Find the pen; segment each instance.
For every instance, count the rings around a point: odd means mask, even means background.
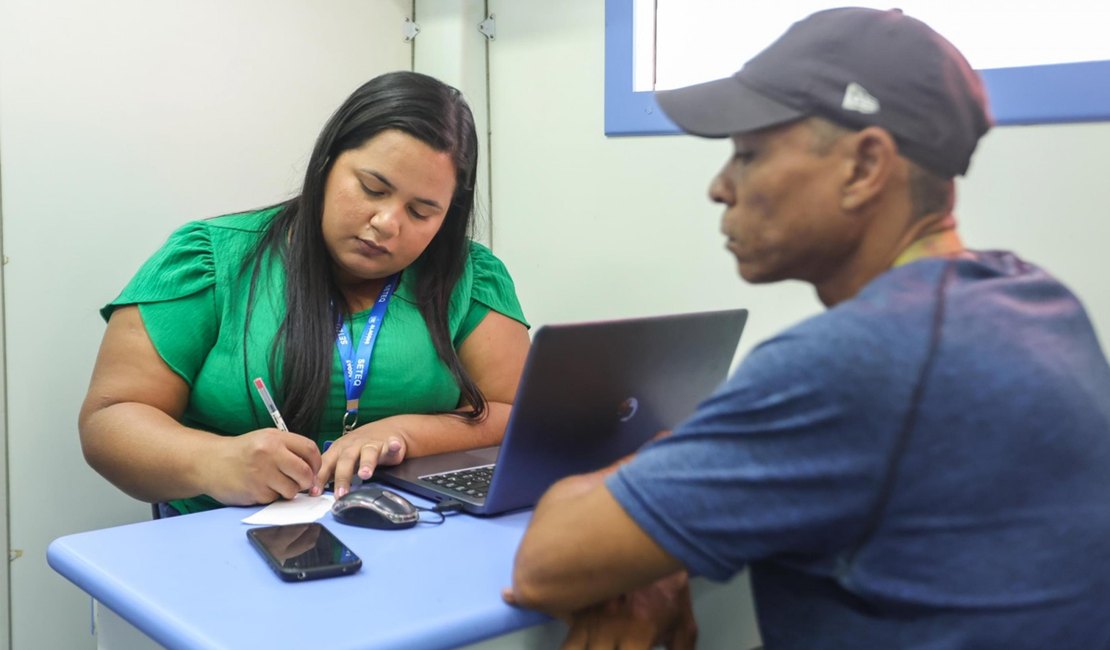
[[[282,431],[289,431],[278,409],[261,377],[254,379],[254,384],[258,392],[276,427]]]

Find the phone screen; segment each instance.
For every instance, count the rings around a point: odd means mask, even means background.
[[[361,559],[320,523],[306,523],[259,527],[247,530],[248,538],[259,552],[266,558],[271,567],[283,580],[296,581],[352,574],[361,568]]]

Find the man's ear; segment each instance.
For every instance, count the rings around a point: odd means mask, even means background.
[[[897,145],[890,133],[881,127],[871,126],[856,132],[842,139],[842,144],[847,148],[843,153],[848,158],[849,172],[846,176],[842,191],[841,207],[848,211],[853,211],[868,203],[882,192],[895,173],[900,162]]]

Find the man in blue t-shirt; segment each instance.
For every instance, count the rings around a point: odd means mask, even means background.
[[[541,499],[518,553],[509,601],[568,617],[578,641],[605,628],[622,601],[643,608],[681,593],[681,571],[722,581],[749,567],[761,632],[766,648],[1109,648],[1110,637],[1110,368],[1083,307],[1072,293],[1050,275],[1010,252],[966,250],[955,230],[953,178],[966,172],[977,142],[992,124],[980,79],[957,50],[928,26],[899,12],[848,8],[821,11],[797,23],[732,77],[658,94],[660,107],[687,133],[732,139],[734,153],[710,185],[710,197],[725,209],[720,225],[743,278],[756,284],[794,278],[811,283],[828,310],[759,345],[693,416],[619,467],[559,482]],[[677,646],[692,644],[692,632],[660,609],[651,640]]]

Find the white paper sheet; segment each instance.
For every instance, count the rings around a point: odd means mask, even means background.
[[[297,495],[291,500],[283,500],[272,503],[261,510],[243,519],[243,523],[254,525],[271,525],[305,523],[316,521],[324,515],[331,507],[335,500],[334,495],[329,493],[314,497],[302,493]]]

